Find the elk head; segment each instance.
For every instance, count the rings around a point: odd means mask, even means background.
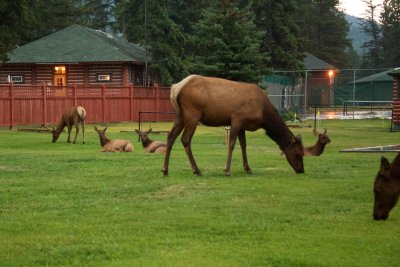
[[[98,129],[95,125],[94,129],[98,134],[100,138],[104,138],[103,137],[105,138],[105,133],[108,127],[108,126],[103,129],[104,130]]]
[[[58,139],[61,133],[61,131],[57,131],[55,127],[53,127],[51,131],[50,129],[50,131],[52,135],[52,143],[55,143]]]
[[[316,135],[318,135],[318,142],[321,144],[325,145],[331,142],[331,141],[328,135],[327,134],[327,129],[325,129],[323,133],[318,133],[316,129],[314,127],[313,132],[313,134]]]
[[[293,136],[292,135],[290,143],[283,151],[286,157],[288,162],[295,171],[297,173],[304,173],[304,165],[303,163],[304,149],[300,135],[295,136],[297,137]]]
[[[375,179],[374,186],[374,207],[373,216],[374,220],[385,220],[389,217],[389,213],[396,204],[399,198],[400,192],[400,174],[399,170],[400,166],[396,166],[396,160],[400,162],[400,153],[391,165],[385,157],[381,157],[380,169]]]
[[[144,142],[146,142],[148,139],[148,134],[152,132],[152,128],[151,128],[147,131],[141,131],[137,129],[135,129],[135,132],[138,133],[139,136],[141,141]]]

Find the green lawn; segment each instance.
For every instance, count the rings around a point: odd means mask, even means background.
[[[242,170],[239,144],[234,152],[231,177],[225,177],[223,172],[226,156],[223,128],[211,128],[199,126],[192,143],[194,154],[203,176],[193,176],[181,143],[177,140],[171,156],[169,177],[162,177],[163,155],[144,154],[136,134],[119,131],[136,128],[136,124],[110,124],[107,132],[110,139],[131,139],[135,147],[134,153],[100,153],[99,140],[91,125],[87,125],[87,142],[84,146],[79,135],[77,144],[67,144],[65,132],[56,144],[51,143],[50,134],[30,133],[0,128],[0,266],[400,266],[400,206],[393,209],[388,220],[377,222],[372,219],[373,192],[372,187],[382,154],[392,160],[396,153],[338,153],[343,148],[400,144],[400,132],[389,133],[386,122],[379,120],[322,121],[322,127],[327,128],[332,142],[321,157],[305,158],[305,174],[295,174],[275,144],[261,130],[247,134],[249,162],[255,174],[249,175]],[[316,141],[311,128],[293,128],[292,132],[302,134],[304,143],[309,146]],[[171,128],[171,123],[152,123],[153,130]],[[165,140],[167,136],[152,134],[153,139]]]

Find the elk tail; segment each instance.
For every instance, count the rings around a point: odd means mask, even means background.
[[[85,119],[86,115],[86,111],[82,106],[78,106],[77,109],[78,114],[79,116],[82,120]]]
[[[185,86],[195,75],[190,75],[178,83],[171,86],[170,98],[176,115],[179,115],[181,112],[180,103],[179,105],[178,98],[179,94],[181,91]]]

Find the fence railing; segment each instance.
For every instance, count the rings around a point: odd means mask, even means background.
[[[87,113],[86,121],[91,123],[104,122],[137,121],[138,117],[139,111],[172,112],[173,110],[169,97],[170,91],[170,87],[160,87],[156,85],[152,87],[146,87],[130,85],[118,87],[114,86],[98,85],[85,86],[81,85],[63,86],[50,86],[44,83],[39,85],[18,85],[10,83],[11,84],[0,85],[0,125],[12,127],[17,125],[38,124],[45,125],[58,122],[66,107],[80,105],[86,109]],[[149,120],[156,120],[156,113],[153,118],[149,116]]]

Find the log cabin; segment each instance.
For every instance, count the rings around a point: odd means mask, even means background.
[[[111,34],[78,25],[72,25],[66,28],[20,47],[16,48],[8,53],[9,61],[0,64],[0,85],[12,83],[16,85],[35,85],[45,83],[50,86],[59,86],[61,90],[57,93],[63,94],[62,87],[71,85],[90,86],[104,84],[109,86],[146,85],[145,78],[145,65],[150,59],[142,46],[132,43]],[[153,80],[150,76],[147,81]]]
[[[395,130],[400,130],[400,90],[399,85],[400,87],[400,68],[397,68],[387,74],[393,76],[393,111],[392,116],[393,126]]]

